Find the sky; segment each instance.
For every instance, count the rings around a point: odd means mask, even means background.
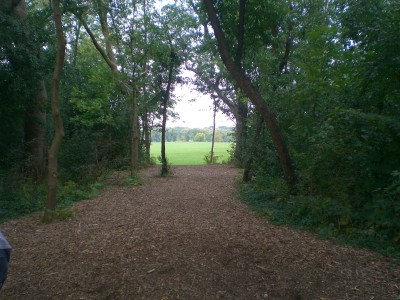
[[[208,95],[204,95],[196,91],[194,85],[189,84],[185,85],[178,84],[175,89],[174,94],[179,97],[179,101],[175,106],[174,111],[179,114],[179,120],[174,121],[170,119],[168,121],[167,126],[178,127],[203,128],[212,126],[213,124],[212,98]],[[216,127],[225,126],[234,127],[235,123],[220,112],[217,112],[216,121]],[[174,0],[159,0],[156,4],[159,10],[164,5],[174,3]],[[184,70],[184,75],[190,77],[190,72]]]
[[[203,95],[195,90],[193,85],[177,85],[175,89],[174,94],[179,97],[179,100],[175,107],[174,111],[178,113],[180,117],[180,119],[176,121],[169,120],[167,126],[176,127],[180,126],[194,128],[205,128],[213,125],[212,98],[208,95]],[[235,123],[219,111],[216,118],[216,127],[223,126],[228,126],[233,127]]]

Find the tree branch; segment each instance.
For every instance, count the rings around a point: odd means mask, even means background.
[[[118,72],[117,65],[109,59],[105,51],[104,50],[97,41],[97,40],[93,33],[89,27],[84,19],[80,16],[74,13],[75,15],[82,24],[89,35],[95,47],[101,55],[105,61],[109,66],[113,72]]]
[[[280,160],[286,182],[291,189],[294,190],[295,182],[295,177],[289,153],[280,131],[277,121],[274,115],[258,90],[253,85],[245,73],[240,64],[232,59],[232,56],[222,28],[211,0],[203,0],[207,13],[215,34],[221,58],[229,72],[242,90],[262,116],[270,132],[272,140]]]
[[[242,57],[243,57],[244,39],[244,32],[245,12],[245,0],[240,0],[239,13],[238,27],[238,31],[237,42],[238,42],[236,56],[235,55],[235,60],[237,64],[241,65]]]

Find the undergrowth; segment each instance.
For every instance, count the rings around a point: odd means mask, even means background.
[[[392,232],[400,222],[397,218],[391,221],[398,224],[383,224],[386,226],[379,226],[379,224],[372,224],[367,222],[361,211],[356,211],[344,201],[339,198],[332,198],[312,195],[291,195],[287,192],[283,180],[274,180],[264,185],[254,182],[247,184],[241,182],[238,186],[239,194],[242,201],[247,205],[261,217],[266,217],[272,224],[283,225],[315,233],[322,238],[333,238],[338,242],[358,247],[369,248],[382,254],[400,260],[400,245],[397,239],[397,234]]]
[[[1,198],[0,205],[0,223],[1,223],[9,219],[17,218],[34,212],[43,211],[46,197],[46,182],[38,184],[31,181],[26,180],[14,184],[13,186],[0,185],[0,194]],[[59,182],[57,189],[57,206],[55,219],[63,219],[68,218],[72,215],[69,210],[70,206],[75,202],[96,197],[101,191],[105,184],[101,182],[88,183],[84,184],[79,184],[70,180],[62,183]]]
[[[133,174],[135,175],[124,178],[122,184],[125,186],[136,186],[141,185],[144,183],[138,174]]]

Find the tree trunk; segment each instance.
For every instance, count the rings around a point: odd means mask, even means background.
[[[282,136],[275,116],[272,112],[255,86],[252,85],[251,81],[247,76],[239,63],[233,60],[230,50],[223,31],[219,21],[214,7],[211,0],[203,0],[205,5],[206,10],[217,40],[218,48],[222,61],[236,82],[237,82],[241,89],[254,105],[256,109],[260,112],[268,128],[274,145],[280,160],[286,182],[288,184],[289,188],[293,190],[295,185],[295,177],[290,156],[287,148]]]
[[[52,0],[52,4],[54,20],[55,21],[57,49],[55,67],[52,81],[51,92],[51,106],[53,117],[55,131],[54,136],[48,155],[48,188],[46,204],[46,215],[51,214],[55,209],[56,203],[57,181],[58,172],[57,167],[57,158],[62,139],[64,135],[64,129],[59,107],[59,84],[64,63],[66,42],[64,37],[62,25],[62,17],[59,0]]]
[[[214,98],[213,113],[213,123],[212,140],[212,144],[210,154],[210,163],[213,164],[214,162],[214,147],[215,137],[216,121],[217,103],[215,99]]]
[[[137,105],[138,107],[136,89],[134,80],[133,79],[132,100],[131,123],[131,176],[134,176],[137,172],[139,168],[139,141],[140,143],[138,120],[138,110]]]
[[[170,92],[172,83],[172,77],[174,65],[172,51],[171,54],[171,58],[168,75],[168,80],[167,87],[163,100],[163,112],[162,127],[161,148],[161,155],[162,165],[161,176],[167,176],[169,172],[168,168],[168,164],[166,156],[165,147],[166,126],[167,114],[168,101],[170,96]]]
[[[145,147],[145,160],[147,164],[149,164],[151,160],[150,153],[151,142],[149,121],[148,118],[148,113],[146,110],[143,114],[142,118],[143,126],[144,143]]]
[[[244,154],[247,142],[247,126],[248,110],[248,106],[246,102],[243,102],[240,98],[238,99],[237,112],[235,133],[236,139],[236,144],[235,148],[234,155],[235,164],[240,167],[244,166],[245,155]]]
[[[168,97],[165,95],[163,99],[162,107],[163,111],[162,127],[161,138],[161,164],[162,162],[161,176],[167,176],[168,174],[168,164],[166,156],[166,150],[165,146],[166,138],[166,130],[167,110],[167,105]]]

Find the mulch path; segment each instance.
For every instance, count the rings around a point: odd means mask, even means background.
[[[314,235],[270,224],[249,211],[235,196],[234,183],[239,174],[238,170],[230,166],[219,165],[215,166],[181,166],[173,168],[173,176],[165,178],[158,177],[158,167],[153,167],[142,171],[143,185],[134,187],[121,186],[116,179],[98,198],[79,202],[73,207],[74,215],[72,219],[43,225],[36,214],[1,224],[2,230],[14,247],[8,280],[0,294],[0,299],[220,299],[400,299],[400,266],[370,251],[337,245],[333,242],[318,239]]]

